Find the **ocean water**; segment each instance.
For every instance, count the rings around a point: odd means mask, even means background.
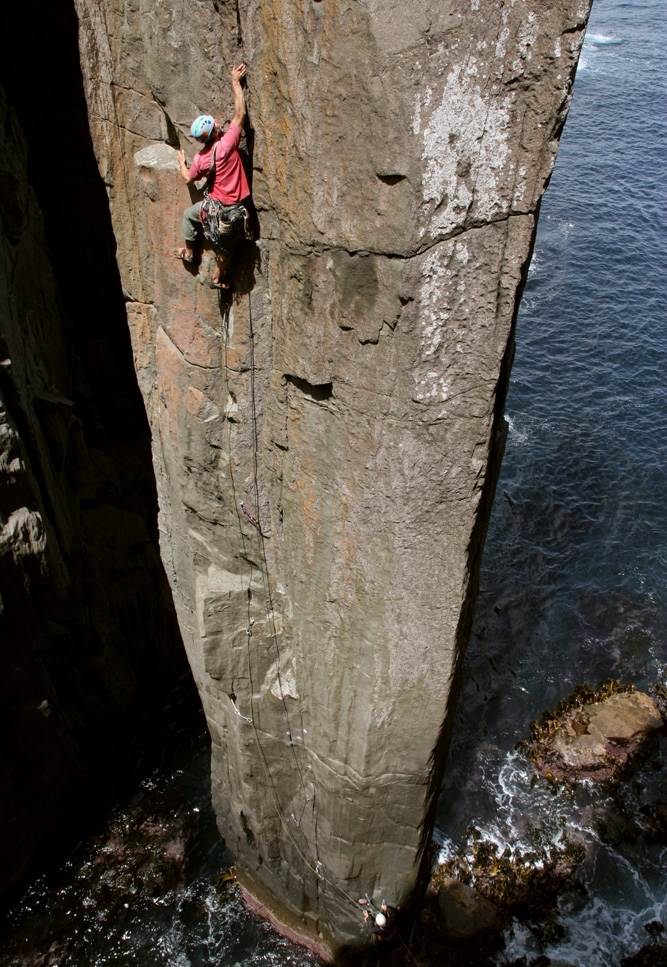
[[[210,743],[204,731],[189,742],[182,742],[169,762],[146,778],[126,802],[120,803],[96,834],[86,837],[62,868],[41,875],[8,915],[0,933],[0,966],[5,967],[242,967],[317,967],[321,963],[313,954],[279,936],[265,922],[250,915],[236,893],[229,894],[220,880],[232,861],[217,831],[210,798]]]
[[[544,954],[583,967],[612,967],[649,940],[644,924],[659,919],[667,926],[667,850],[637,836],[635,843],[603,843],[593,820],[594,792],[572,799],[531,783],[530,767],[515,747],[530,723],[584,681],[592,685],[612,676],[648,689],[667,678],[667,256],[665,159],[667,154],[667,7],[664,0],[637,2],[596,0],[579,67],[574,100],[552,182],[543,202],[538,237],[517,330],[517,350],[507,408],[509,436],[485,553],[480,594],[436,831],[443,857],[467,850],[472,827],[503,847],[549,853],[573,830],[587,849],[576,892],[562,898],[547,936],[518,923],[507,933],[502,961]],[[215,830],[208,785],[208,745],[203,735],[143,784],[59,870],[43,875],[11,913],[0,941],[0,967],[114,967],[125,963],[158,967],[259,967],[314,964],[316,959],[273,934],[215,881],[230,862]],[[659,763],[628,790],[626,805],[630,813],[666,794],[667,776]]]
[[[643,925],[658,919],[667,927],[667,850],[645,844],[639,827],[635,844],[604,844],[595,829],[592,790],[573,801],[531,785],[531,768],[515,747],[531,723],[583,682],[593,686],[612,677],[648,690],[666,679],[667,657],[667,8],[662,0],[627,2],[596,0],[578,69],[573,103],[552,181],[543,202],[535,251],[517,327],[517,347],[506,411],[509,436],[483,561],[481,588],[436,832],[444,858],[469,849],[473,827],[503,848],[550,850],[567,826],[585,845],[587,858],[578,878],[578,898],[562,901],[549,944],[518,923],[508,937],[503,958],[544,955],[583,967],[609,967],[651,940]],[[665,774],[657,764],[635,782],[627,806],[631,813],[666,794]]]

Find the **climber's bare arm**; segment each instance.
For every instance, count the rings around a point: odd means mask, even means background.
[[[194,180],[189,178],[188,167],[185,161],[185,154],[183,150],[179,150],[177,154],[177,158],[179,163],[181,175],[188,185],[192,184]]]
[[[242,129],[246,116],[246,108],[244,92],[243,88],[241,84],[241,80],[246,74],[246,65],[242,63],[233,68],[231,72],[232,84],[234,95],[234,114],[232,122]],[[189,185],[193,184],[195,180],[189,177],[189,170],[185,160],[185,154],[183,150],[178,150],[177,157],[181,175],[185,182]],[[217,129],[220,134],[219,125]]]
[[[243,88],[241,84],[241,80],[246,74],[246,65],[242,63],[233,68],[231,72],[233,92],[234,92],[234,114],[232,122],[242,129],[246,116],[246,108],[244,92]]]

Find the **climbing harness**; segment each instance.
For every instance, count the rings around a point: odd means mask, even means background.
[[[249,214],[245,206],[240,204],[226,205],[206,194],[200,209],[199,218],[205,238],[215,246],[221,246],[243,231],[246,238],[252,239]]]

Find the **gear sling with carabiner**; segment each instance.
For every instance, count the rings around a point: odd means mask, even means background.
[[[245,205],[241,203],[226,205],[219,201],[210,197],[209,191],[213,186],[215,178],[215,160],[218,143],[213,148],[211,161],[204,191],[204,199],[200,207],[199,217],[204,237],[218,249],[229,250],[230,244],[234,247],[242,228],[246,239],[251,241],[254,239],[249,213]]]

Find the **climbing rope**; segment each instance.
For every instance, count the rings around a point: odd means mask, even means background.
[[[259,444],[255,384],[254,334],[251,296],[248,292],[250,396],[252,416],[253,450],[254,514],[238,499],[233,474],[231,442],[231,422],[227,417],[227,453],[231,488],[235,507],[240,507],[243,514],[256,529],[261,561],[261,571],[271,636],[276,654],[276,669],[279,688],[287,725],[287,734],[298,775],[304,802],[299,820],[291,813],[295,826],[300,829],[306,806],[315,798],[307,798],[302,770],[299,764],[292,736],[291,726],[281,678],[281,659],[270,582],[264,532],[261,525],[258,462]],[[250,586],[255,568],[247,549],[245,536],[237,510],[237,516],[244,558],[248,563],[250,570],[247,600],[248,625],[246,636],[247,665],[249,688],[250,716],[245,716],[234,706],[240,717],[251,724],[255,738],[258,754],[279,820],[305,866],[313,872],[318,880],[324,883],[358,910],[358,902],[331,877],[327,875],[323,863],[313,854],[304,833],[305,848],[311,855],[310,859],[297,841],[279,800],[275,783],[270,771],[255,718],[251,652],[252,627],[255,622],[250,613]],[[223,323],[221,331],[223,370],[226,396],[231,399],[228,382],[227,354],[229,334],[229,302],[222,311]],[[397,930],[397,936],[416,965],[416,960]],[[300,711],[301,723],[302,747],[305,755],[305,747],[303,743],[303,718]]]
[[[261,570],[267,605],[267,614],[271,627],[271,635],[276,654],[276,666],[278,682],[288,728],[288,738],[298,773],[302,792],[305,799],[305,788],[302,771],[299,765],[293,740],[290,721],[282,684],[281,671],[281,658],[275,622],[275,614],[271,590],[264,532],[261,525],[259,487],[258,458],[259,445],[255,387],[254,330],[253,324],[251,295],[248,291],[249,346],[250,350],[250,380],[253,438],[253,473],[255,504],[255,512],[254,519],[258,536],[258,543],[263,566]],[[302,748],[305,752],[303,717],[300,710]],[[244,513],[253,520],[253,516],[241,504]]]
[[[280,671],[281,656],[278,642],[263,534],[258,516],[253,515],[238,499],[233,470],[231,446],[231,422],[227,419],[227,451],[230,481],[234,504],[241,507],[244,514],[256,528],[263,567],[261,568],[267,607],[267,618],[276,652],[276,668],[280,693],[288,729],[287,733],[304,800],[302,811],[298,820],[294,817],[295,825],[299,828],[307,805],[313,799],[306,796],[303,774],[296,755],[288,709],[285,700]],[[295,838],[278,798],[274,780],[271,775],[259,732],[256,724],[253,695],[254,687],[252,672],[251,649],[252,628],[254,621],[250,612],[250,594],[247,598],[247,619],[246,648],[250,701],[250,716],[244,716],[236,709],[240,717],[249,722],[252,726],[260,760],[272,797],[277,815],[299,856],[318,879],[326,881],[320,861],[316,858],[311,862]],[[254,375],[254,333],[252,329],[251,302],[249,297],[251,396],[253,430],[253,455],[256,509],[259,514],[259,498],[257,452],[258,443]],[[223,326],[221,331],[223,371],[227,398],[231,398],[228,383],[228,362],[227,355],[229,331],[229,304],[223,308]],[[252,581],[255,568],[247,547],[245,534],[239,520],[239,529],[244,558],[250,567],[249,588]],[[333,883],[329,883],[334,889],[341,890]]]
[[[415,967],[421,967],[421,966],[415,957],[407,944],[406,944],[398,930],[396,930],[396,935],[405,950],[412,961],[415,965]]]

